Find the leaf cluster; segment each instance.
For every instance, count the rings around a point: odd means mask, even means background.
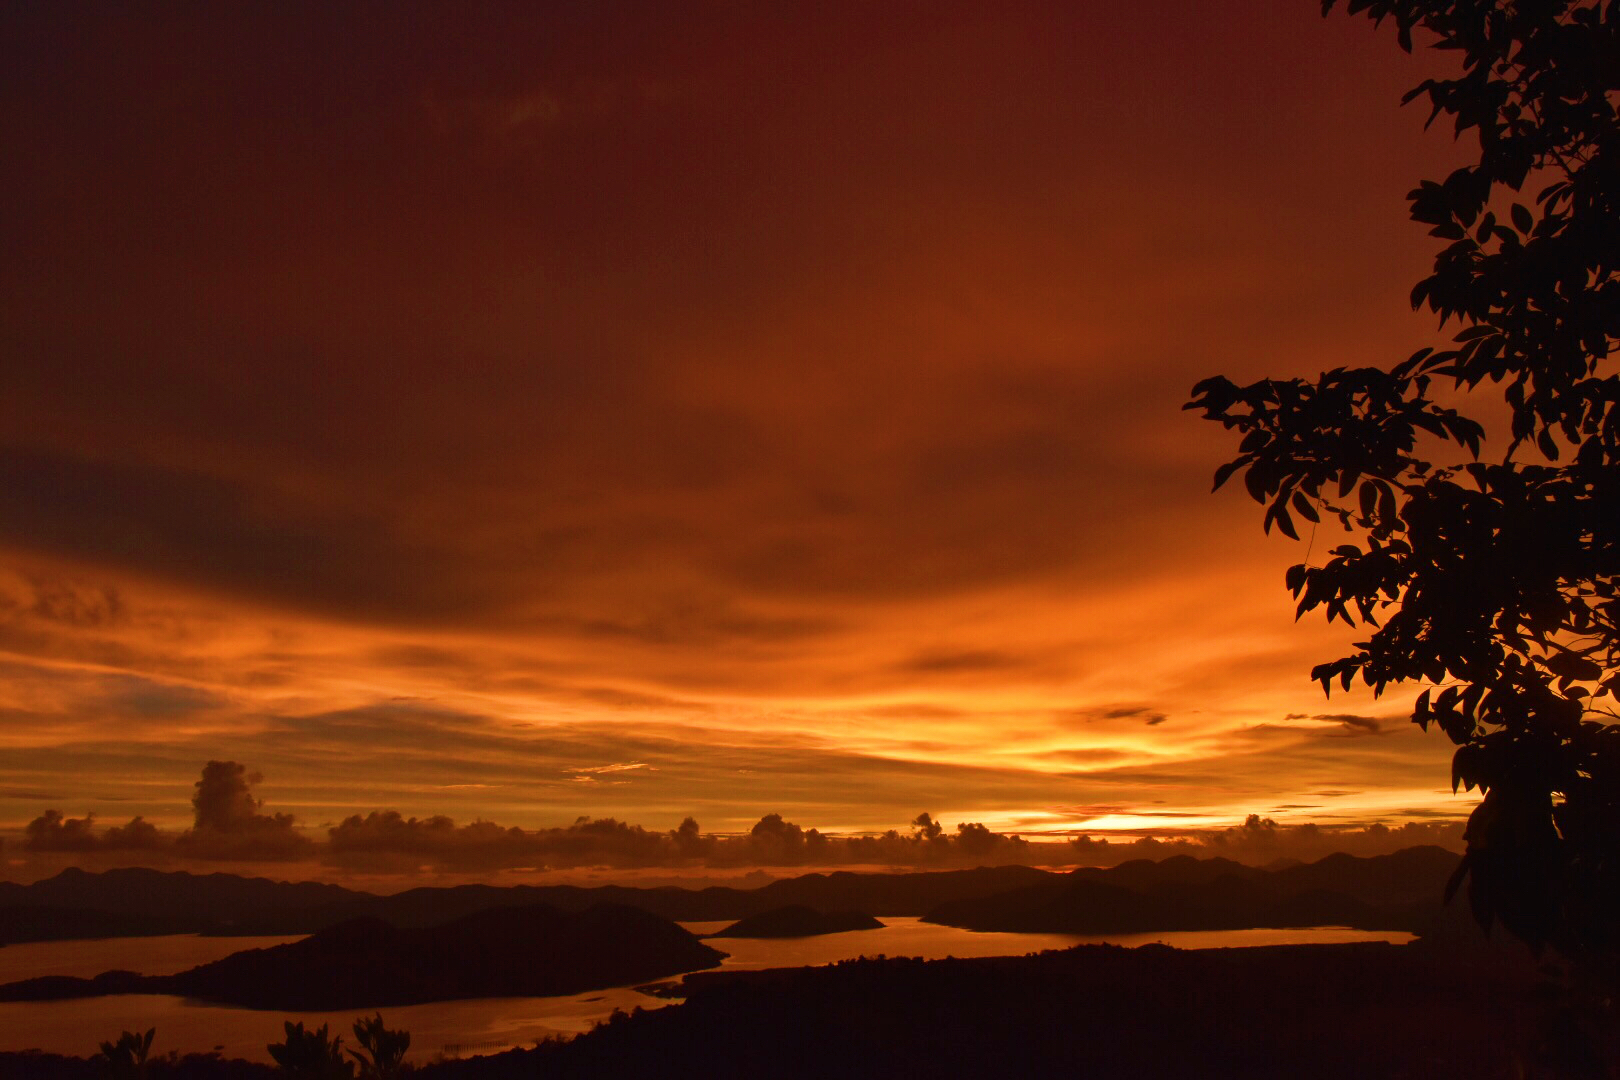
[[[403,1061],[411,1042],[410,1032],[400,1029],[388,1029],[378,1012],[373,1017],[356,1019],[351,1027],[362,1051],[347,1051],[354,1058],[362,1080],[396,1080],[408,1070]]]
[[[1403,49],[1420,37],[1462,59],[1458,77],[1426,80],[1407,95],[1479,142],[1478,161],[1409,192],[1410,215],[1444,245],[1410,300],[1435,314],[1451,340],[1387,367],[1339,368],[1310,379],[1265,380],[1243,387],[1217,376],[1197,384],[1188,405],[1241,436],[1238,456],[1217,471],[1216,488],[1240,472],[1248,494],[1265,507],[1263,525],[1297,539],[1296,517],[1313,524],[1331,517],[1351,536],[1321,564],[1292,566],[1285,578],[1301,616],[1311,611],[1373,631],[1347,655],[1313,669],[1325,691],[1360,679],[1377,693],[1407,680],[1430,684],[1415,703],[1414,722],[1440,728],[1456,745],[1452,785],[1483,793],[1469,828],[1470,895],[1483,922],[1499,919],[1528,941],[1614,956],[1614,915],[1593,916],[1594,897],[1620,902],[1620,734],[1608,703],[1620,687],[1620,380],[1612,362],[1620,333],[1620,3],[1566,0],[1348,0],[1347,11],[1392,23]],[[1501,395],[1500,456],[1487,460],[1487,426],[1449,404],[1489,393]]]

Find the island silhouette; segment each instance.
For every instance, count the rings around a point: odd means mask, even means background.
[[[821,912],[802,903],[773,909],[743,919],[708,937],[727,938],[794,938],[882,928],[884,924],[875,918],[860,911]]]

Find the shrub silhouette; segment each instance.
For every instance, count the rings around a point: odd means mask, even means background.
[[[142,1034],[124,1030],[116,1042],[101,1042],[98,1058],[105,1064],[105,1075],[122,1080],[129,1078],[144,1078],[147,1074],[146,1064],[156,1029],[150,1028]]]
[[[284,1021],[285,1042],[267,1044],[267,1051],[285,1074],[300,1080],[354,1080],[353,1064],[343,1059],[342,1036],[329,1036],[327,1024],[307,1032],[302,1022]]]
[[[365,1080],[394,1080],[406,1071],[403,1060],[411,1041],[410,1032],[403,1030],[391,1030],[385,1027],[380,1012],[370,1018],[358,1018],[353,1025],[353,1032],[364,1053],[353,1050],[348,1051],[359,1066],[359,1076]]]

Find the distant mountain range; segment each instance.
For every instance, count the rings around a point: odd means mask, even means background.
[[[125,868],[96,873],[69,867],[55,876],[26,885],[0,881],[0,907],[56,907],[91,909],[167,919],[203,920],[215,917],[222,911],[235,913],[277,910],[308,910],[372,895],[325,883],[311,882],[290,883],[224,873],[200,875],[184,872],[166,872],[143,868]]]
[[[0,943],[189,932],[216,935],[309,934],[357,919],[375,919],[401,930],[437,926],[490,909],[543,904],[563,912],[581,912],[606,902],[681,921],[739,920],[796,904],[817,912],[860,911],[876,916],[922,916],[933,922],[972,929],[1096,933],[1321,925],[1422,932],[1443,915],[1439,900],[1460,856],[1436,847],[1420,847],[1370,859],[1336,854],[1316,862],[1262,870],[1227,860],[1180,856],[1157,862],[1138,860],[1107,869],[1083,868],[1063,875],[1020,866],[924,873],[810,873],[755,889],[604,886],[490,886],[428,887],[382,896],[319,883],[283,883],[231,875],[124,869],[95,873],[74,869],[29,885],[0,882]]]
[[[996,895],[941,902],[925,916],[926,921],[981,931],[1050,932],[1088,935],[1272,927],[1347,926],[1367,930],[1427,931],[1445,915],[1440,902],[1460,857],[1439,847],[1418,847],[1368,859],[1336,854],[1316,862],[1267,871],[1222,859],[1197,860],[1183,855],[1160,862],[1134,861],[1108,870],[1081,869]]]
[[[0,1000],[51,1000],[112,994],[163,993],[255,1008],[301,1011],[322,1011],[410,1004],[462,998],[562,995],[668,977],[718,965],[725,956],[667,919],[634,908],[603,904],[578,912],[564,912],[547,905],[496,908],[464,916],[431,929],[401,929],[370,916],[349,920],[294,943],[240,952],[178,974],[158,977],[113,970],[90,980],[58,976],[32,979],[0,986]]]
[[[1051,874],[1029,867],[1009,866],[931,873],[862,874],[849,872],[815,873],[773,882],[758,889],[601,886],[492,886],[422,887],[383,897],[327,884],[291,884],[225,874],[199,875],[134,868],[92,873],[74,868],[33,884],[0,883],[0,943],[176,933],[219,935],[279,935],[312,933],[358,917],[376,918],[400,928],[426,927],[497,907],[544,904],[566,911],[580,911],[605,902],[632,907],[678,921],[735,920],[797,903],[821,911],[860,909],[878,915],[922,915],[944,901],[982,897],[1053,878]]]

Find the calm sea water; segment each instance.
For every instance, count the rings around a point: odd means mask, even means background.
[[[221,1050],[226,1056],[268,1061],[265,1044],[281,1040],[283,1020],[303,1020],[307,1027],[327,1024],[351,1042],[350,1026],[360,1010],[293,1014],[205,1004],[167,995],[125,995],[63,1002],[0,1003],[0,1050],[34,1049],[85,1056],[123,1030],[157,1029],[153,1052]],[[1197,948],[1411,939],[1411,935],[1332,928],[1190,932],[1094,937],[1051,934],[980,933],[923,923],[916,918],[888,917],[883,928],[800,939],[719,939],[712,944],[731,955],[723,966],[746,969],[820,965],[863,956],[975,957],[1013,955],[1103,941],[1129,946],[1158,942],[1182,948]],[[624,987],[564,997],[481,999],[382,1009],[386,1023],[412,1032],[411,1059],[486,1053],[529,1044],[550,1035],[581,1033],[616,1009],[657,1008],[671,1003]],[[115,967],[150,974],[172,974],[241,950],[285,943],[297,937],[210,937],[178,936],[41,943],[0,947],[0,983],[46,975],[91,976]],[[725,921],[683,923],[693,933],[709,934],[728,925]]]

